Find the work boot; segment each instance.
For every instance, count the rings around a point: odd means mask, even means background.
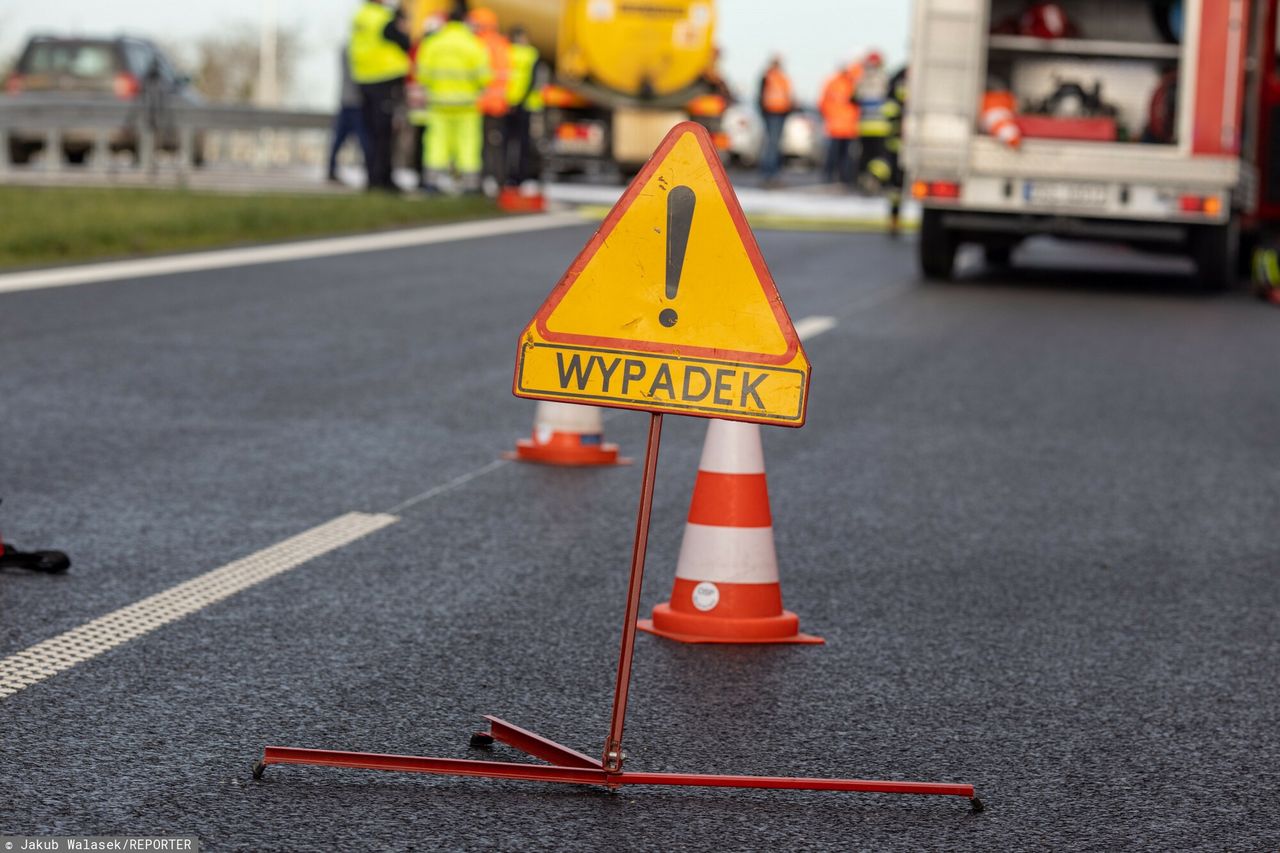
[[[22,552],[7,544],[0,543],[0,570],[11,568],[54,574],[65,572],[70,566],[70,559],[64,552],[52,550],[29,552]]]

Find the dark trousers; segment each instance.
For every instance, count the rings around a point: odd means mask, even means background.
[[[781,170],[782,164],[781,140],[786,117],[786,113],[763,113],[764,131],[763,146],[760,161],[761,173],[767,179],[771,179],[777,176]]]
[[[838,181],[850,183],[852,179],[850,150],[852,141],[850,138],[841,138],[829,137],[823,169],[823,178],[827,183]]]
[[[860,141],[860,149],[858,161],[858,177],[869,174],[869,167],[872,161],[885,156],[887,152],[886,143],[886,138],[882,136],[861,136]]]
[[[365,128],[361,107],[343,105],[336,115],[333,130],[333,138],[328,159],[328,177],[336,178],[337,159],[340,149],[349,136],[354,134],[358,141],[366,167],[370,156],[369,138]]]
[[[482,178],[493,178],[501,186],[505,181],[507,166],[505,122],[507,116],[494,116],[484,115],[483,122]]]
[[[506,147],[506,176],[505,185],[510,186],[518,186],[529,178],[532,143],[531,134],[531,117],[529,111],[523,108],[512,108],[504,118],[504,132]]]
[[[426,124],[415,124],[414,129],[414,154],[413,161],[416,172],[418,187],[426,187],[425,154]]]
[[[392,176],[392,154],[395,111],[399,97],[403,90],[403,78],[359,85],[362,101],[362,114],[369,139],[369,155],[366,163],[369,189],[396,189]]]

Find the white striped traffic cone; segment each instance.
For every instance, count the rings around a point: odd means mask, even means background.
[[[522,461],[565,466],[581,466],[626,464],[629,460],[618,457],[618,445],[604,443],[602,411],[596,407],[545,401],[538,401],[531,439],[519,439],[512,458]]]
[[[982,130],[995,137],[1008,148],[1018,149],[1022,141],[1022,132],[1016,121],[1014,110],[1001,99],[988,95],[989,103],[984,104],[981,119]]]
[[[821,638],[799,633],[799,617],[783,609],[759,425],[710,419],[678,562],[671,600],[654,608],[652,620],[640,620],[639,629],[682,642],[727,643],[823,643]]]

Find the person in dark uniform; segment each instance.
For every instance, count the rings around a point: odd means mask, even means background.
[[[882,143],[866,164],[867,177],[877,191],[885,196],[890,204],[889,235],[898,236],[900,211],[904,180],[904,175],[900,160],[902,144],[902,122],[907,100],[907,70],[904,66],[890,78],[887,94],[880,108],[881,115],[886,123],[886,132],[882,139]]]
[[[357,137],[362,155],[362,160],[367,166],[370,156],[369,139],[365,129],[362,111],[362,101],[359,89],[351,77],[348,50],[345,46],[342,51],[340,63],[341,81],[340,104],[335,119],[328,163],[327,179],[335,184],[341,182],[337,172],[338,155],[346,139],[353,134]]]
[[[542,111],[543,105],[539,82],[543,65],[537,49],[531,45],[524,27],[515,26],[510,30],[510,67],[506,93],[508,109],[505,119],[504,137],[506,145],[507,162],[505,172],[505,184],[510,187],[518,187],[531,176],[533,153],[531,130],[531,115]]]

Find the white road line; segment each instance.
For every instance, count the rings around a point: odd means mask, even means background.
[[[834,328],[837,324],[837,318],[820,314],[806,317],[794,323],[795,331],[801,340],[807,340],[822,334]]]
[[[501,457],[479,468],[463,474],[447,482],[406,500],[386,512],[390,514],[397,514],[409,508],[467,483],[506,465],[510,460]]]
[[[0,275],[0,293],[77,285],[90,283],[259,264],[275,263],[418,246],[484,237],[529,232],[583,224],[582,218],[574,212],[499,218],[394,231],[243,248],[196,252],[187,254],[62,267]]]
[[[396,522],[397,516],[352,512],[108,614],[0,660],[0,699],[6,697],[159,628]]]

